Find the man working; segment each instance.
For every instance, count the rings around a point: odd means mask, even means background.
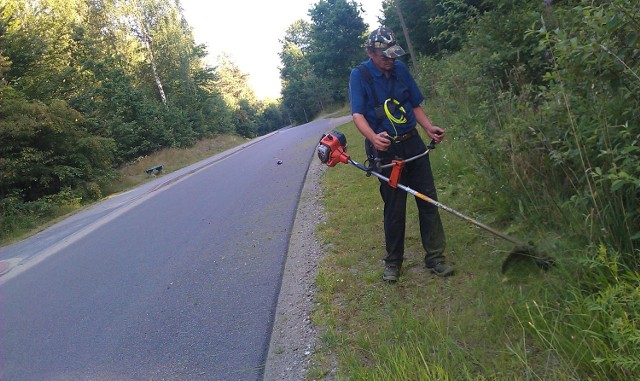
[[[350,75],[349,91],[352,116],[357,128],[375,150],[383,165],[394,159],[408,159],[425,152],[426,148],[416,129],[416,124],[420,125],[436,143],[443,139],[445,130],[432,124],[420,105],[424,98],[405,64],[394,59],[406,54],[398,44],[392,31],[387,28],[379,28],[370,34],[365,45],[369,59],[353,69]],[[383,277],[384,281],[395,282],[399,278],[404,254],[404,247],[407,192],[391,186],[387,182],[381,181],[380,191],[384,204],[384,227],[386,247],[385,266]],[[425,266],[439,276],[450,276],[455,270],[444,262],[445,235],[437,207],[416,197],[422,245],[425,251]],[[435,200],[437,196],[428,154],[406,163],[400,177],[399,182]],[[392,167],[381,169],[381,174],[390,178]]]

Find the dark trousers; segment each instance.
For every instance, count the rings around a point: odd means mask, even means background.
[[[401,265],[403,261],[406,220],[406,208],[407,192],[398,188],[392,188],[387,182],[381,181],[380,191],[384,204],[384,226],[387,255],[384,259],[387,264],[396,264]],[[433,267],[438,263],[444,261],[444,251],[446,243],[445,234],[437,207],[423,200],[415,197],[418,211],[421,240],[425,253],[425,263],[427,267]],[[428,154],[416,160],[406,163],[401,175],[399,182],[404,185],[437,201],[437,196]],[[408,159],[425,151],[426,147],[420,136],[415,136],[405,141],[391,144],[389,151],[377,152],[385,165],[395,158]],[[381,173],[386,177],[390,176],[392,168],[384,168]]]

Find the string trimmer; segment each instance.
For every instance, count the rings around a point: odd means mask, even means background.
[[[323,135],[317,148],[317,154],[320,161],[330,167],[334,166],[339,163],[350,164],[387,183],[394,188],[398,188],[406,192],[454,215],[499,237],[516,245],[502,264],[502,272],[504,273],[510,264],[523,260],[533,261],[540,268],[546,270],[553,266],[554,259],[538,252],[532,243],[525,244],[511,237],[465,215],[437,201],[398,182],[403,167],[405,163],[427,154],[430,150],[435,148],[435,141],[431,142],[424,153],[406,160],[395,160],[382,167],[394,167],[389,178],[375,171],[376,167],[373,163],[368,167],[353,160],[347,152],[347,144],[346,137],[339,130]]]

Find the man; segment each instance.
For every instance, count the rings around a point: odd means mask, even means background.
[[[416,124],[420,125],[431,139],[439,143],[446,133],[443,129],[432,124],[420,105],[424,98],[406,65],[395,59],[405,54],[404,50],[399,46],[392,31],[387,28],[379,28],[370,34],[366,43],[368,60],[351,71],[349,89],[351,108],[354,123],[383,164],[399,158],[405,160],[425,152],[426,148],[416,129]],[[385,265],[382,279],[393,283],[399,278],[403,261],[406,217],[406,192],[381,180],[380,191],[384,204],[384,227],[386,248]],[[454,273],[453,267],[447,265],[443,254],[445,247],[445,235],[437,207],[416,197],[418,210],[422,245],[425,251],[425,266],[438,276],[448,276]],[[405,164],[399,182],[435,200],[437,196],[428,154]],[[393,168],[385,168],[380,171],[385,177],[389,177]]]

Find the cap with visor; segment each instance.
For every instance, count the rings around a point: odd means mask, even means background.
[[[385,27],[381,27],[372,32],[367,39],[366,43],[366,47],[370,47],[382,50],[382,55],[388,58],[396,58],[404,55],[405,53],[401,46],[397,44],[397,41],[393,32],[391,29]]]

